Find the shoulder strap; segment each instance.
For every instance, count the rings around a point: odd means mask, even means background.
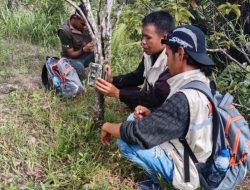
[[[217,141],[220,128],[219,127],[219,114],[217,109],[214,103],[214,99],[213,95],[215,92],[215,85],[212,81],[212,83],[210,83],[210,88],[204,83],[200,81],[191,81],[191,82],[183,86],[181,89],[192,89],[197,90],[206,95],[208,99],[211,103],[213,107],[213,148],[212,153],[209,159],[212,159],[216,149],[216,143]],[[189,182],[190,181],[189,172],[189,165],[188,160],[189,156],[190,156],[194,163],[198,163],[198,161],[196,157],[188,144],[185,138],[185,137],[181,138],[178,140],[183,144],[184,148],[184,174],[185,182]],[[212,94],[211,89],[213,89],[213,93]]]
[[[210,88],[204,83],[200,81],[191,81],[191,82],[183,86],[181,89],[192,89],[197,90],[201,92],[206,95],[210,102],[213,103],[214,101],[213,95]]]
[[[214,101],[215,87],[216,89],[214,81],[211,81],[210,83],[210,87],[209,87],[204,83],[200,81],[191,81],[191,82],[183,86],[181,89],[192,89],[197,90],[202,93],[205,94],[212,105],[213,107],[213,142],[216,142],[218,137],[219,129],[220,131],[219,126],[220,120],[219,113],[215,104]],[[213,93],[211,89],[213,89],[214,92]]]
[[[48,75],[50,72],[48,69],[48,63],[49,59],[52,59],[50,58],[58,60],[60,59],[57,57],[53,57],[47,56],[46,59],[46,61],[43,66],[42,71],[41,77],[42,81],[42,83],[44,86],[46,90],[51,90],[51,86],[49,82]]]
[[[49,88],[48,78],[48,74],[46,64],[46,62],[43,66],[42,70],[41,79],[42,79],[42,83],[47,91]]]

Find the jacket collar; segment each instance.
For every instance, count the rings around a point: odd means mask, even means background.
[[[154,66],[151,67],[154,68],[161,67],[162,65],[162,61],[165,61],[166,57],[167,57],[165,53],[166,51],[165,47],[164,49],[158,56],[154,63],[150,63]],[[152,62],[152,56],[149,55],[144,52],[144,58],[150,59]],[[164,64],[166,64],[165,62]]]
[[[208,85],[209,85],[210,80],[199,70],[201,69],[194,69],[196,70],[187,71],[176,75],[168,79],[167,82],[169,84],[170,88],[170,93],[169,97],[175,93],[179,90],[185,85],[192,81],[197,80],[203,82]]]
[[[79,35],[84,34],[82,32],[74,28],[70,22],[70,20],[68,20],[68,25],[72,33],[77,34],[81,34]]]

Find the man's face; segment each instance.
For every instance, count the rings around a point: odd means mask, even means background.
[[[83,32],[85,26],[85,22],[81,19],[80,18],[76,18],[74,24],[74,28],[82,32]]]
[[[178,52],[174,53],[171,48],[167,45],[166,46],[166,55],[168,56],[167,63],[169,71],[171,76],[174,76],[182,72],[182,67],[183,65],[181,60],[182,60],[179,53]]]
[[[152,24],[147,24],[149,25],[145,25],[142,30],[142,45],[144,52],[148,54],[149,55],[153,55],[161,53],[165,47],[165,45],[161,44],[161,39],[163,39],[167,36],[162,34],[157,33],[155,26]]]

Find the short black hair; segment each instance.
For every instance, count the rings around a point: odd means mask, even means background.
[[[190,56],[187,56],[187,64],[192,65],[193,65],[197,66],[200,70],[202,72],[208,77],[212,75],[213,71],[215,70],[215,66],[213,65],[202,65],[196,61]],[[187,52],[186,54],[188,55]]]
[[[81,3],[78,7],[80,8],[84,15],[85,14],[87,13],[86,7],[82,4]],[[81,16],[80,11],[77,9],[75,11],[75,15],[82,17]]]
[[[188,65],[192,65],[196,67],[208,77],[212,75],[212,74],[215,70],[215,66],[213,65],[203,65],[199,63],[190,56],[189,56],[187,52],[185,50],[185,54],[187,55],[185,55],[187,59],[187,63]],[[177,53],[178,49],[179,48],[181,47],[177,45],[169,48],[172,50],[173,54],[176,53]]]
[[[174,28],[175,27],[175,23],[173,18],[170,14],[169,12],[162,10],[160,11],[153,12],[145,16],[142,21],[142,25],[143,27],[147,25],[152,24],[154,25],[157,31],[156,32],[160,34],[165,34],[165,33],[169,34]]]

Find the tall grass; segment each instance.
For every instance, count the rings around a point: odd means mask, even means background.
[[[7,6],[2,6],[0,9],[0,27],[1,31],[0,32],[2,36],[7,36],[15,38],[21,38],[36,44],[40,44],[44,46],[59,47],[59,40],[57,36],[57,30],[59,23],[63,22],[65,15],[58,15],[59,19],[58,20],[58,24],[55,24],[55,22],[49,19],[48,15],[40,11],[33,11],[22,9],[24,10],[13,11],[7,8]]]
[[[142,58],[142,51],[141,44],[140,40],[131,40],[130,36],[127,34],[129,33],[127,25],[123,23],[120,23],[116,28],[113,33],[112,40],[112,57],[111,64],[113,72],[117,74],[118,73],[122,73],[123,74],[128,72],[131,71],[137,67]]]

